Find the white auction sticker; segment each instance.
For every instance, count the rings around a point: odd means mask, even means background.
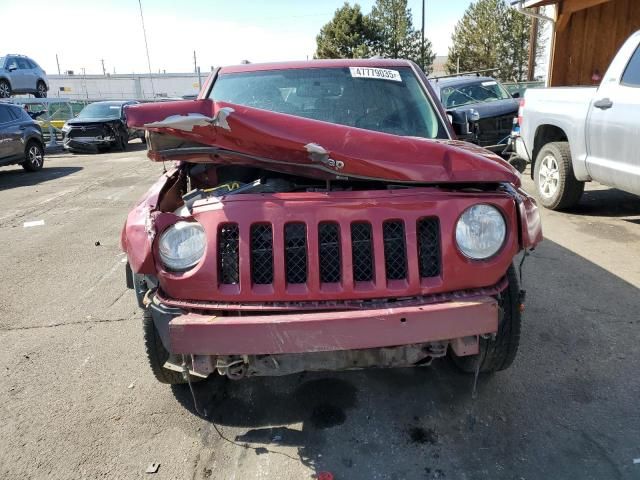
[[[402,82],[402,80],[399,71],[395,70],[378,68],[364,67],[349,67],[350,71],[352,77],[357,78],[368,78],[388,80]]]

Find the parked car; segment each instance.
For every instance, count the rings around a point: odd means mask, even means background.
[[[126,121],[125,107],[139,103],[135,101],[104,101],[87,104],[76,117],[67,121],[61,130],[63,134],[63,144],[64,148],[73,152],[83,151],[94,152],[103,151],[112,147],[116,147],[123,151],[127,148],[130,139],[141,138],[144,143],[144,131],[127,128]]]
[[[30,58],[23,55],[13,55],[0,56],[0,98],[8,98],[15,94],[32,94],[37,97],[41,98],[45,98],[49,89],[49,85],[46,73],[35,61]]]
[[[471,124],[467,140],[497,153],[502,153],[508,143],[514,119],[517,115],[519,104],[519,93],[510,94],[503,85],[494,78],[477,76],[461,76],[433,79],[431,83],[444,107],[450,113],[465,113]]]
[[[531,164],[531,172],[541,202],[545,207],[556,210],[570,208],[578,203],[583,193],[585,182],[594,180],[602,184],[620,189],[635,194],[640,194],[640,121],[638,114],[640,102],[640,30],[625,42],[610,65],[599,87],[552,88],[527,90],[520,109],[519,122],[513,141],[518,155]]]
[[[44,162],[44,145],[41,127],[27,113],[24,109],[16,105],[0,102],[0,166],[5,166],[13,164],[19,164],[26,170],[32,172],[42,169]]]
[[[502,159],[477,146],[458,141],[424,74],[414,63],[404,60],[368,59],[242,65],[217,69],[196,100],[136,105],[128,108],[128,126],[148,131],[148,156],[155,161],[181,161],[157,181],[128,215],[120,240],[127,257],[127,285],[134,289],[144,313],[143,327],[148,360],[158,381],[173,384],[219,374],[235,379],[247,376],[287,374],[300,371],[425,365],[448,354],[463,372],[492,372],[508,368],[516,355],[520,333],[522,295],[512,260],[519,251],[535,247],[542,238],[536,202],[520,188],[519,174]]]

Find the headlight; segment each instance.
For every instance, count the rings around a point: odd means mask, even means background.
[[[69,125],[65,123],[61,129],[61,131],[65,133],[69,131],[72,128]]]
[[[170,270],[177,271],[184,271],[196,265],[204,255],[206,244],[206,238],[205,233],[201,225],[191,222],[179,222],[168,228],[160,237],[159,244],[159,252],[162,263]]]
[[[478,204],[466,209],[459,219],[456,226],[456,242],[459,249],[465,256],[477,260],[486,259],[496,254],[503,244],[506,236],[506,227],[504,219],[501,213],[495,207],[484,204]]]

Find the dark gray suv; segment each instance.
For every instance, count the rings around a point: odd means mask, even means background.
[[[42,169],[44,161],[44,146],[41,127],[30,117],[24,109],[14,105],[0,102],[0,167],[12,164],[20,164],[27,171],[37,171]]]
[[[0,56],[0,98],[8,98],[14,94],[32,94],[39,98],[45,98],[49,89],[48,80],[45,71],[33,60],[23,55],[13,55]]]

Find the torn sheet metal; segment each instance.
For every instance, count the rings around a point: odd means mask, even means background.
[[[164,151],[151,142],[149,156],[156,161],[173,160],[254,166],[280,172],[307,176],[322,179],[360,179],[410,183],[477,182],[506,182],[520,186],[519,173],[501,158],[481,148],[463,142],[406,137],[341,125],[206,99],[199,100],[138,105],[128,108],[128,125],[133,128],[142,128],[190,141],[190,148],[174,148]]]

